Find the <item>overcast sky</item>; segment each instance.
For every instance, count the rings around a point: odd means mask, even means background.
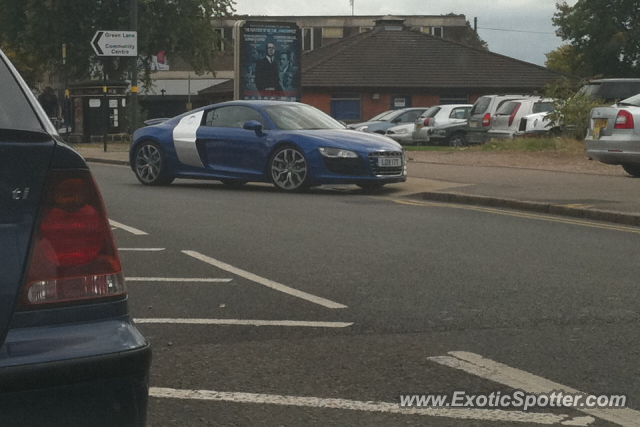
[[[480,38],[487,42],[491,51],[524,61],[544,66],[546,59],[545,54],[557,48],[562,44],[562,40],[555,35],[555,28],[551,21],[553,15],[557,10],[555,4],[563,0],[489,0],[485,1],[473,0],[354,0],[354,15],[445,15],[451,13],[464,15],[473,27],[474,18],[478,19],[478,31]],[[236,0],[236,10],[239,15],[272,15],[276,16],[315,15],[352,15],[350,0]],[[568,5],[574,5],[577,0],[567,0]]]

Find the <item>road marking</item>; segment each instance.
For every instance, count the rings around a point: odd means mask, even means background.
[[[151,277],[126,277],[126,281],[154,282],[188,282],[211,283],[223,283],[230,282],[234,279],[230,278],[173,278]]]
[[[562,223],[567,224],[618,231],[640,234],[640,228],[631,226],[616,225],[597,222],[593,221],[565,218],[557,216],[532,213],[518,212],[493,208],[445,203],[435,202],[423,202],[410,200],[386,199],[396,203],[414,206],[440,207],[456,209],[471,210],[496,214],[531,219]]]
[[[118,248],[119,251],[163,251],[166,249],[164,248]]]
[[[229,319],[189,319],[179,318],[175,319],[167,318],[143,318],[139,319],[134,319],[134,323],[159,324],[181,324],[204,325],[228,325],[251,326],[275,326],[298,327],[327,328],[345,328],[353,325],[353,322],[325,322],[313,321],[263,320]]]
[[[145,232],[137,229],[120,223],[113,220],[109,219],[111,226],[131,233],[135,235],[147,235],[149,234]]]
[[[435,417],[494,422],[502,421],[511,422],[532,423],[546,425],[558,424],[564,421],[571,420],[567,415],[547,413],[530,413],[518,411],[510,411],[490,409],[479,409],[463,408],[459,409],[447,408],[402,408],[396,403],[348,400],[344,399],[278,395],[232,392],[222,392],[207,390],[181,390],[168,388],[150,387],[149,395],[156,398],[168,398],[241,403],[268,404],[299,407],[324,408],[407,415],[418,415]]]
[[[199,253],[195,251],[183,250],[182,252],[199,260],[254,282],[266,286],[270,288],[308,301],[325,307],[334,309],[343,308],[347,308],[347,306],[333,301],[307,293],[253,274],[212,258]]]
[[[473,353],[456,351],[449,352],[449,356],[428,357],[428,359],[446,366],[461,370],[472,374],[504,385],[530,393],[548,393],[561,390],[566,393],[585,394],[577,390],[526,372],[485,358]],[[628,408],[612,409],[589,409],[574,407],[577,411],[626,427],[640,427],[640,412]]]

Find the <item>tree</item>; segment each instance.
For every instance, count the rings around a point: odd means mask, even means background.
[[[488,51],[488,44],[478,36],[477,32],[472,28],[470,23],[466,20],[466,25],[463,27],[452,27],[447,29],[448,38],[459,43],[472,47],[486,51]],[[448,14],[451,15],[456,15],[454,14]]]
[[[102,63],[109,79],[126,79],[130,61],[125,58],[104,58],[100,61],[89,44],[97,30],[129,30],[130,0],[22,0],[0,0],[0,43],[18,55],[27,53],[41,64],[46,64],[53,73],[64,70],[71,79],[84,79],[92,77],[103,68],[97,64]],[[138,53],[142,61],[144,71],[141,77],[143,81],[150,82],[149,60],[151,56],[162,50],[176,54],[189,64],[195,72],[202,73],[214,70],[215,46],[219,36],[212,27],[210,21],[212,17],[230,16],[234,11],[234,0],[139,0]],[[67,45],[67,66],[63,69],[61,49],[62,43]],[[22,62],[31,63],[18,60],[18,67]]]
[[[546,54],[547,60],[544,65],[549,69],[560,72],[567,75],[579,77],[591,77],[584,74],[584,66],[582,62],[582,56],[577,54],[574,46],[566,44]]]
[[[640,23],[637,0],[578,0],[574,6],[569,6],[566,2],[555,4],[558,10],[552,19],[553,24],[558,27],[557,34],[575,49],[576,58],[580,61],[584,70],[584,75],[591,76],[600,75],[604,77],[640,77]]]

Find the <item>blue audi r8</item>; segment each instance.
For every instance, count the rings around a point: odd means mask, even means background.
[[[272,182],[279,190],[292,191],[327,184],[355,184],[366,189],[378,188],[386,184],[406,181],[406,161],[402,146],[385,136],[353,131],[314,107],[302,103],[258,100],[254,101],[230,101],[200,108],[155,125],[138,129],[134,134],[130,152],[130,164],[139,181],[146,185],[168,185],[176,178],[215,179],[229,185],[239,185],[249,182]]]

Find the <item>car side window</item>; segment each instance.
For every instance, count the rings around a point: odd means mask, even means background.
[[[458,119],[464,119],[468,118],[468,114],[469,110],[468,108],[454,108],[451,112],[449,117],[451,118]]]
[[[402,123],[406,123],[413,122],[419,117],[421,112],[419,110],[417,111],[410,111],[403,114],[399,116],[399,122]]]
[[[266,122],[260,113],[252,108],[244,106],[224,106],[226,107],[215,108],[206,112],[203,125],[210,127],[243,128],[246,121],[255,120],[261,123],[266,129]]]

